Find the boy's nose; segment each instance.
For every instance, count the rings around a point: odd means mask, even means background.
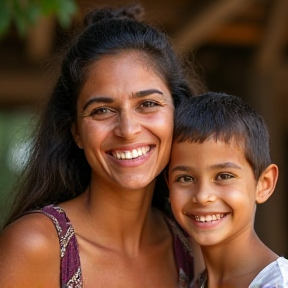
[[[205,185],[201,184],[200,186],[199,184],[199,189],[196,191],[192,197],[192,202],[202,204],[207,204],[211,202],[211,203],[215,201],[217,197],[216,196],[215,192],[213,190],[209,185]]]

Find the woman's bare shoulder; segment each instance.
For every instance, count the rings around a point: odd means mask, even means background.
[[[31,213],[20,218],[5,228],[0,235],[0,287],[60,287],[59,279],[60,277],[60,251],[59,242],[56,230],[51,220],[46,216],[40,213]]]

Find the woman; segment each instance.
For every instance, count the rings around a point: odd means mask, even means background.
[[[179,63],[165,35],[159,31],[136,19],[142,11],[138,6],[93,11],[86,16],[83,31],[70,46],[63,60],[61,74],[41,120],[30,161],[25,172],[8,225],[0,237],[0,287],[188,287],[193,277],[193,258],[187,240],[175,224],[154,207],[159,201],[160,189],[156,187],[156,179],[168,162],[172,138],[174,106],[193,93],[185,79]]]

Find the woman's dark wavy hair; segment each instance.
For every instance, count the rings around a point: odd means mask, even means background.
[[[82,193],[88,185],[90,179],[91,169],[87,162],[83,151],[76,146],[71,133],[71,126],[76,118],[76,104],[77,98],[88,76],[91,65],[104,56],[133,51],[139,52],[149,59],[149,62],[166,83],[172,95],[175,106],[191,95],[197,94],[197,89],[202,85],[196,76],[194,85],[188,84],[188,78],[167,37],[164,33],[150,25],[140,21],[142,10],[141,6],[135,5],[118,8],[104,8],[92,11],[85,17],[83,31],[73,40],[62,61],[61,72],[53,92],[41,117],[33,146],[31,150],[31,158],[15,189],[15,200],[10,217],[6,223],[10,223],[28,210],[40,208],[49,204],[53,204],[68,200]],[[160,189],[164,189],[164,182],[160,175],[156,185]],[[157,199],[158,190],[154,198],[154,204],[159,205],[164,199]]]
[[[175,114],[174,137],[174,141],[179,143],[183,142],[202,143],[206,140],[211,138],[217,140],[218,139],[228,143],[235,141],[237,145],[243,149],[246,158],[253,170],[255,180],[258,180],[261,174],[271,163],[269,140],[269,133],[265,122],[261,115],[254,109],[244,102],[242,98],[235,96],[222,93],[209,92],[208,93],[185,100],[176,110]]]

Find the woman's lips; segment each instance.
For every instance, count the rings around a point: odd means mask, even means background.
[[[118,160],[128,160],[135,159],[142,156],[147,154],[151,149],[151,147],[149,146],[142,146],[144,147],[140,147],[129,150],[114,150],[109,153],[111,155]]]

